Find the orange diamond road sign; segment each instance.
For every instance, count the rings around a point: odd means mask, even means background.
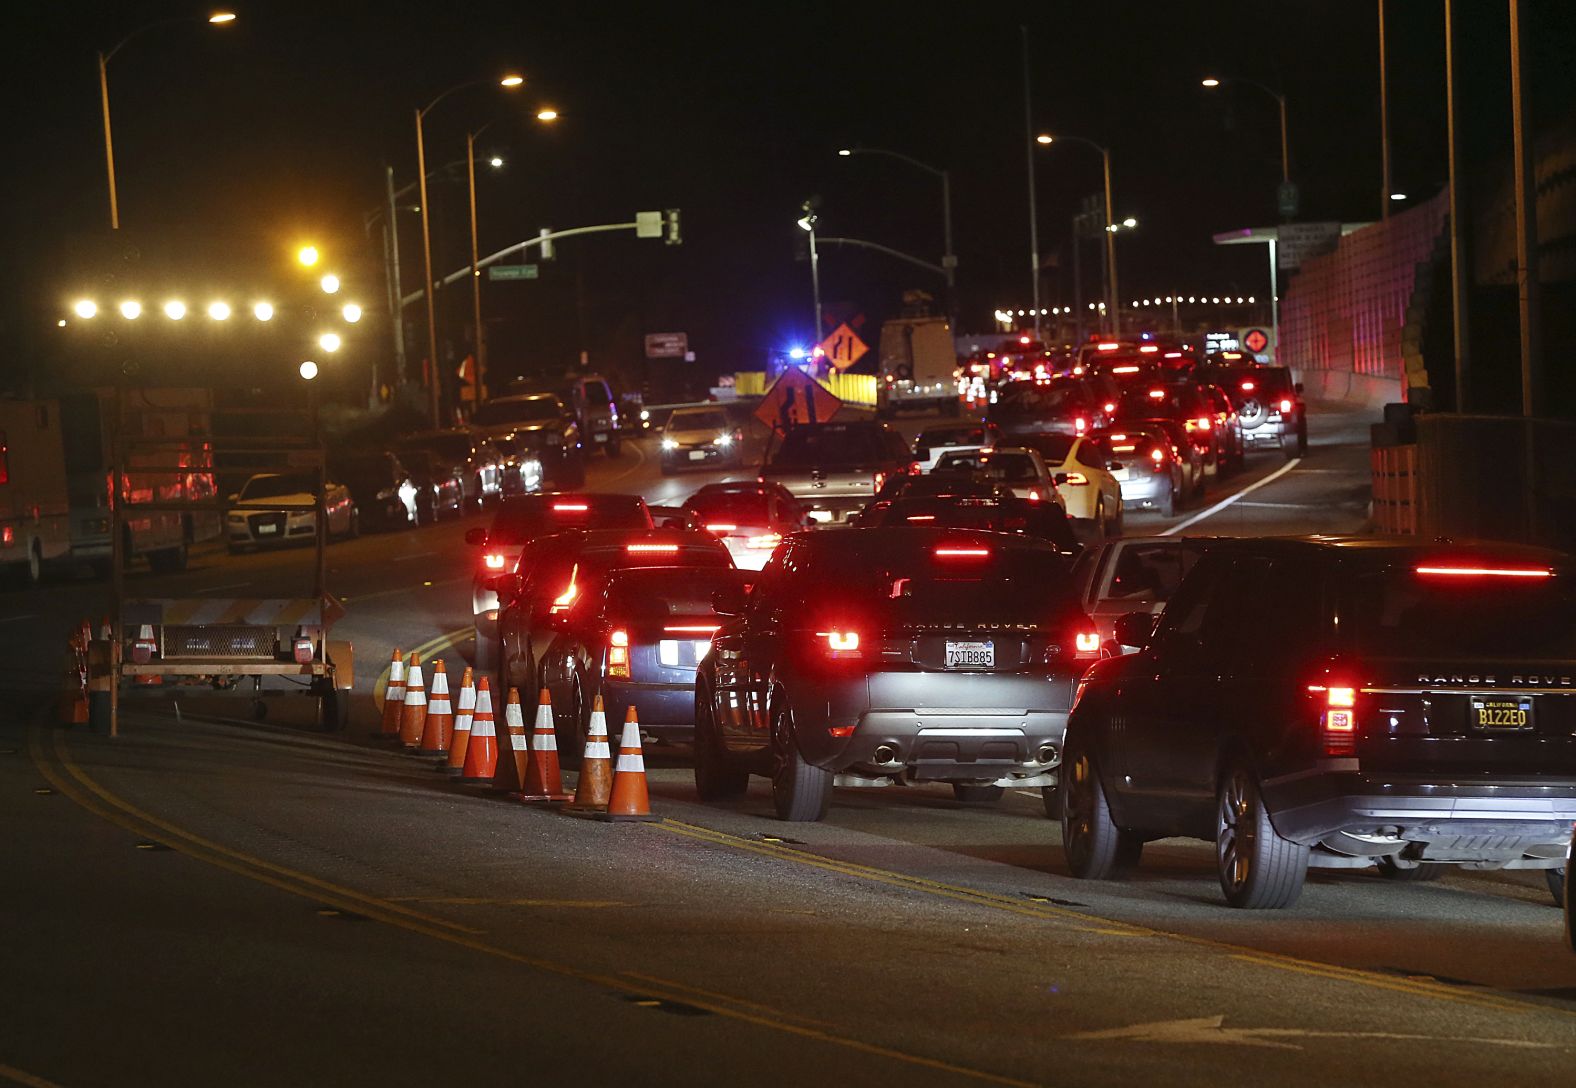
[[[803,370],[791,367],[784,371],[766,392],[755,414],[771,429],[784,432],[792,425],[825,422],[831,419],[842,405],[842,401]]]
[[[1269,337],[1263,329],[1253,328],[1246,331],[1242,339],[1243,346],[1249,351],[1256,354],[1263,352],[1269,346]]]
[[[845,370],[856,362],[869,351],[868,347],[847,324],[843,323],[819,345],[821,353],[830,364],[840,370]]]

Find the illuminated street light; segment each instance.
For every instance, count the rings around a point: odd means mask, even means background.
[[[302,378],[309,381],[313,380],[318,374],[318,366],[314,361],[308,360],[302,362],[299,367],[299,373]]]
[[[1207,88],[1216,88],[1220,86],[1220,82],[1219,78],[1209,77],[1201,80],[1201,86]]]
[[[98,310],[96,303],[91,300],[85,299],[76,302],[72,308],[74,313],[79,317],[85,319],[91,319],[97,314]]]
[[[165,316],[171,320],[181,320],[186,316],[187,310],[187,306],[183,301],[177,300],[170,300],[164,304],[163,311]]]
[[[1050,145],[1055,141],[1053,136],[1046,134],[1041,134],[1036,137],[1036,142],[1043,146]]]
[[[1121,222],[1121,226],[1128,229],[1135,228],[1138,224],[1136,218],[1128,217]]]
[[[361,307],[354,303],[347,303],[343,308],[342,313],[344,320],[349,323],[356,323],[361,319],[363,311]]]
[[[57,321],[57,326],[62,328],[66,327],[68,323],[66,319],[62,318]]]
[[[499,156],[492,156],[488,161],[490,166],[494,168],[501,168],[504,164],[504,160]]]
[[[849,157],[853,154],[853,150],[848,148],[843,148],[838,150],[837,154],[842,157]]]
[[[339,276],[332,274],[327,274],[321,278],[320,284],[323,291],[330,294],[337,293],[341,286]]]
[[[217,321],[223,321],[228,319],[232,313],[232,309],[228,303],[221,301],[214,301],[208,306],[207,313],[210,319]]]
[[[142,306],[140,302],[133,300],[127,300],[120,303],[119,307],[119,311],[123,317],[129,320],[133,320],[139,317],[142,311]]]
[[[273,305],[265,301],[254,303],[253,311],[255,318],[260,321],[267,321],[271,320],[275,312]]]
[[[1389,199],[1392,201],[1404,201],[1408,196],[1404,193],[1393,192],[1389,194]]]
[[[312,245],[305,245],[297,252],[297,260],[302,266],[310,268],[318,263],[320,256],[318,249]]]
[[[336,333],[328,332],[321,335],[319,339],[319,345],[326,352],[332,353],[338,351],[342,345],[342,338]]]
[[[237,17],[235,13],[227,11],[219,11],[209,16],[207,21],[211,24],[220,25],[229,23],[235,21]]]
[[[518,87],[524,83],[523,77],[517,74],[508,74],[499,81],[501,86],[507,88]]]
[[[552,108],[543,108],[536,113],[536,120],[544,122],[551,122],[555,121],[559,118],[559,114],[557,110]]]

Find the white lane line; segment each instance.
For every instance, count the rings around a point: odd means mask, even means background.
[[[391,561],[395,562],[402,562],[434,557],[440,553],[434,551],[427,551],[404,556],[396,557]]]
[[[23,615],[16,615],[4,617],[0,617],[0,624],[24,621],[38,618],[32,614],[25,614]]]
[[[1174,535],[1222,511],[1254,491],[1271,483],[1290,472],[1301,462],[1301,458],[1295,458],[1271,474],[1188,519],[1158,534],[1164,536]]]

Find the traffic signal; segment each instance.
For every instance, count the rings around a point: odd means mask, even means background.
[[[666,245],[682,245],[680,217],[680,210],[675,208],[665,210],[665,233],[664,240]]]
[[[544,227],[539,229],[540,243],[540,259],[544,261],[550,261],[555,259],[553,240],[550,236],[553,232],[548,228]]]

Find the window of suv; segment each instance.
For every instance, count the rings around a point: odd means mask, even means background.
[[[537,537],[573,529],[630,529],[653,528],[653,521],[644,500],[637,496],[606,494],[560,494],[510,497],[498,508],[488,532],[488,542],[506,546],[522,544]]]
[[[557,397],[548,395],[534,397],[508,398],[486,402],[477,408],[473,421],[477,426],[495,426],[516,423],[531,423],[557,420],[564,412],[563,406]]]
[[[1342,626],[1358,653],[1382,657],[1414,657],[1440,661],[1470,657],[1530,662],[1576,657],[1576,576],[1561,570],[1552,577],[1507,577],[1467,574],[1419,574],[1416,562],[1354,573],[1343,585]],[[1492,562],[1479,559],[1476,564],[1440,564],[1444,566],[1527,567],[1524,563]]]
[[[882,426],[850,426],[835,424],[806,425],[791,428],[771,461],[774,466],[799,467],[820,467],[844,464],[853,465],[886,461],[910,456],[906,445],[900,436]]]

